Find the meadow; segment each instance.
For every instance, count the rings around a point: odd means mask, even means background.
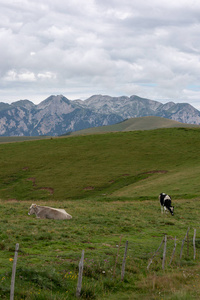
[[[200,198],[199,178],[200,172],[200,130],[195,128],[171,128],[143,131],[123,132],[94,135],[54,138],[47,138],[42,140],[0,144],[0,207],[1,211],[0,242],[0,298],[9,299],[11,275],[15,244],[19,243],[20,250],[18,257],[15,290],[15,299],[75,299],[79,262],[83,248],[85,253],[82,292],[81,299],[200,299],[200,283],[199,260],[200,242],[198,202]],[[74,218],[65,221],[36,219],[35,216],[28,216],[28,208],[33,203],[66,209]],[[161,191],[171,194],[175,212],[174,218],[169,214],[161,215],[158,196]],[[167,234],[167,252],[165,270],[162,269],[162,261],[163,247],[158,253],[148,271],[147,264],[164,238]],[[124,282],[121,281],[121,268],[126,240],[129,242]],[[184,247],[182,259],[180,260],[180,248],[188,227],[190,227],[188,244]],[[197,255],[194,261],[192,240],[194,229],[197,229],[196,244]],[[169,265],[176,236],[177,248],[171,265]]]

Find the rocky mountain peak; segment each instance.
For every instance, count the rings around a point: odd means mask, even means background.
[[[200,124],[200,112],[189,104],[185,103],[178,104],[171,102],[164,104],[157,101],[139,97],[135,95],[128,97],[127,96],[113,97],[106,95],[94,95],[84,101],[80,100],[71,101],[62,95],[52,95],[37,105],[28,100],[21,100],[10,104],[0,103],[0,136],[23,135],[57,135],[66,134],[67,132],[79,130],[92,127],[115,124],[129,118],[149,116],[156,116],[166,118],[185,123]]]
[[[16,107],[22,107],[29,110],[34,108],[35,106],[36,105],[32,102],[28,100],[21,100],[11,103],[11,106]]]
[[[64,102],[65,103],[70,104],[70,102],[67,98],[62,95],[56,95],[58,96],[52,95],[50,96],[39,104],[37,106],[38,109],[43,109],[49,106],[54,105],[52,106],[59,105]]]

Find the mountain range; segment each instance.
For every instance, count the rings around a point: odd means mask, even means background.
[[[131,118],[150,116],[156,116],[173,120],[184,123],[195,124],[200,124],[200,112],[188,103],[178,103],[170,102],[163,104],[157,101],[142,98],[134,95],[130,97],[124,96],[118,97],[114,97],[102,95],[94,95],[84,101],[80,100],[70,100],[62,95],[52,95],[37,105],[28,100],[21,100],[9,104],[0,102],[0,136],[32,136],[47,135],[54,136],[66,134],[71,132],[88,128],[115,124]]]
[[[112,132],[132,131],[145,130],[149,130],[165,128],[185,128],[183,129],[190,128],[200,128],[200,125],[184,123],[178,122],[170,119],[154,116],[144,116],[146,117],[130,118],[128,119],[119,123],[111,125],[94,127],[80,130],[72,132],[71,133],[70,135],[77,135],[98,134]]]

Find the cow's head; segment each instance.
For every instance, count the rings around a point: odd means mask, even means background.
[[[28,215],[31,215],[35,213],[37,205],[36,204],[32,204],[29,209]]]
[[[173,217],[174,214],[174,206],[172,206],[170,207],[170,211]]]

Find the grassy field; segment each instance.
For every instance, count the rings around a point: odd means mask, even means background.
[[[1,211],[0,242],[0,299],[9,299],[9,293],[15,244],[19,242],[20,248],[18,258],[15,291],[15,299],[75,299],[79,261],[83,248],[85,252],[83,282],[81,299],[200,299],[200,285],[199,260],[200,242],[199,225],[200,215],[197,202],[200,198],[199,178],[200,172],[200,129],[174,128],[172,129],[163,129],[81,136],[30,141],[0,145],[0,207]],[[33,203],[63,208],[74,217],[70,220],[62,221],[37,219],[33,216],[28,216],[28,208]],[[175,215],[161,215],[157,196],[161,191],[171,194],[175,208]],[[167,252],[165,270],[162,270],[163,246],[147,271],[148,263],[163,239],[167,234]],[[127,239],[129,243],[124,282],[121,282],[121,268],[124,252],[124,247]],[[183,256],[180,261],[180,248],[189,226],[189,240],[183,248]],[[193,250],[192,239],[195,228],[197,231],[196,242],[197,252],[195,261],[193,258]],[[177,246],[174,259],[169,266],[176,236]]]

